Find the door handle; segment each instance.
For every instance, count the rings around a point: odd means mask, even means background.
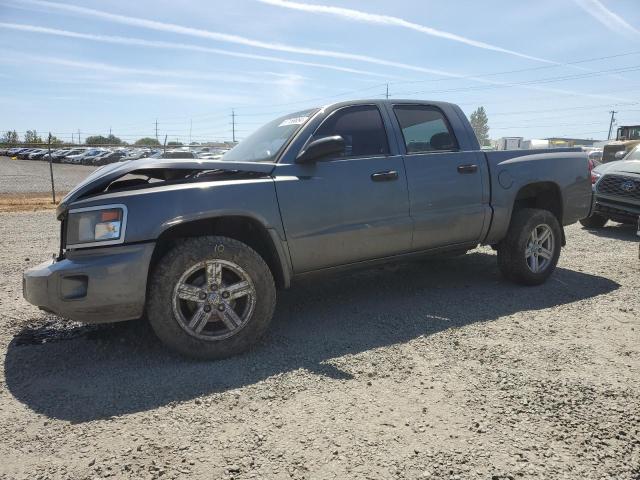
[[[457,168],[458,173],[463,174],[467,174],[476,173],[478,169],[477,165],[473,164],[469,164],[465,165],[459,165]]]
[[[376,182],[383,181],[389,181],[398,179],[398,172],[393,170],[389,170],[389,171],[378,172],[371,175],[371,179]]]

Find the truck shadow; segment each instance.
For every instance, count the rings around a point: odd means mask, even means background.
[[[615,223],[610,221],[603,228],[588,228],[584,227],[582,228],[597,237],[634,242],[639,240],[636,234],[638,228],[634,225]]]
[[[198,362],[178,357],[167,351],[156,339],[146,322],[129,322],[112,326],[66,327],[64,323],[20,332],[10,343],[5,360],[6,385],[14,397],[33,410],[47,416],[77,423],[153,409],[168,404],[254,384],[275,375],[302,369],[340,379],[350,379],[350,374],[332,366],[331,359],[404,342],[444,330],[492,320],[523,310],[538,310],[570,303],[614,291],[620,285],[608,279],[560,268],[544,286],[529,288],[516,286],[501,280],[492,254],[478,252],[458,258],[430,260],[302,281],[290,290],[280,293],[278,307],[269,333],[252,351],[240,356],[217,362]]]

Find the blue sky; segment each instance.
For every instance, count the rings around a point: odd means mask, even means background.
[[[262,123],[280,114],[351,98],[381,98],[388,83],[391,98],[416,98],[451,101],[460,104],[467,114],[481,104],[488,110],[492,138],[513,135],[535,138],[551,136],[606,138],[610,109],[618,110],[618,124],[640,123],[640,11],[637,0],[537,0],[533,2],[451,0],[344,1],[271,0],[197,1],[89,1],[72,3],[37,0],[0,0],[0,112],[0,131],[35,129],[67,139],[80,128],[81,135],[113,133],[128,141],[155,134],[156,119],[160,137],[195,141],[231,138],[231,110],[236,112],[237,138],[243,138]]]

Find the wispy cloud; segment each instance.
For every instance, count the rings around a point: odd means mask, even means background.
[[[263,3],[275,6],[312,13],[327,14],[355,21],[371,24],[399,27],[419,32],[423,34],[448,40],[464,44],[473,47],[502,53],[527,59],[550,64],[558,64],[558,62],[507,49],[494,45],[459,35],[408,21],[398,17],[371,13],[353,9],[324,5],[301,3],[285,0],[257,0]]]
[[[21,53],[0,58],[0,63],[21,63],[25,61],[49,64],[79,69],[87,71],[109,73],[121,75],[152,76],[163,78],[172,78],[190,80],[211,80],[224,82],[258,84],[290,85],[300,83],[304,77],[296,74],[280,74],[274,79],[259,77],[252,73],[242,74],[234,74],[222,72],[210,73],[186,70],[180,70],[137,68],[126,67],[105,63],[73,60],[64,58],[32,55]]]
[[[265,55],[238,52],[183,43],[141,39],[139,38],[105,35],[90,34],[27,24],[20,24],[0,22],[0,28],[72,38],[106,43],[163,49],[184,50],[226,56],[270,62],[311,67],[325,69],[347,73],[382,78],[399,78],[394,75],[384,74],[353,68],[336,65],[298,60]]]
[[[377,58],[372,56],[350,53],[334,50],[317,49],[279,43],[257,40],[241,36],[200,29],[169,23],[135,17],[121,15],[84,7],[45,0],[20,0],[21,3],[40,6],[45,8],[69,12],[74,14],[96,18],[116,23],[170,33],[179,34],[262,49],[297,54],[360,62],[416,72],[455,78],[460,78],[462,74],[443,70],[427,68],[420,66]]]
[[[107,89],[100,89],[86,90],[97,92],[121,95],[142,95],[188,99],[218,103],[243,103],[251,102],[250,98],[240,95],[217,94],[205,91],[187,88],[182,84],[178,84],[147,82],[106,82]]]
[[[620,33],[628,37],[636,39],[640,37],[640,29],[636,28],[631,25],[618,15],[610,10],[598,0],[574,0],[577,5],[598,21],[614,32]]]
[[[370,75],[387,78],[399,78],[395,75],[381,74],[328,64],[288,59],[277,57],[238,52],[189,44],[116,36],[90,34],[25,24],[17,24],[0,22],[0,28],[37,33],[115,44],[165,49],[185,50],[222,55],[281,63],[292,64],[335,70],[358,74]],[[425,69],[415,66],[379,60],[383,64],[398,66],[423,73],[428,73],[450,78],[464,79],[487,85],[504,86],[509,86],[509,83],[490,80],[478,77],[438,70]],[[525,89],[540,91],[546,91],[550,93],[562,93],[555,89],[543,87],[522,85],[518,87]],[[589,98],[594,98],[593,94],[574,92],[571,95]]]

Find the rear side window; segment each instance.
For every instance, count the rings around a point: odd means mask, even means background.
[[[407,154],[440,151],[449,151],[458,149],[457,142],[442,112],[438,109],[433,107],[417,105],[400,105],[393,108],[403,134]]]
[[[343,108],[329,116],[320,126],[313,135],[313,139],[336,135],[340,135],[344,138],[346,145],[344,156],[348,157],[355,156],[376,156],[389,154],[389,147],[386,132],[380,112],[376,106],[364,105]]]

